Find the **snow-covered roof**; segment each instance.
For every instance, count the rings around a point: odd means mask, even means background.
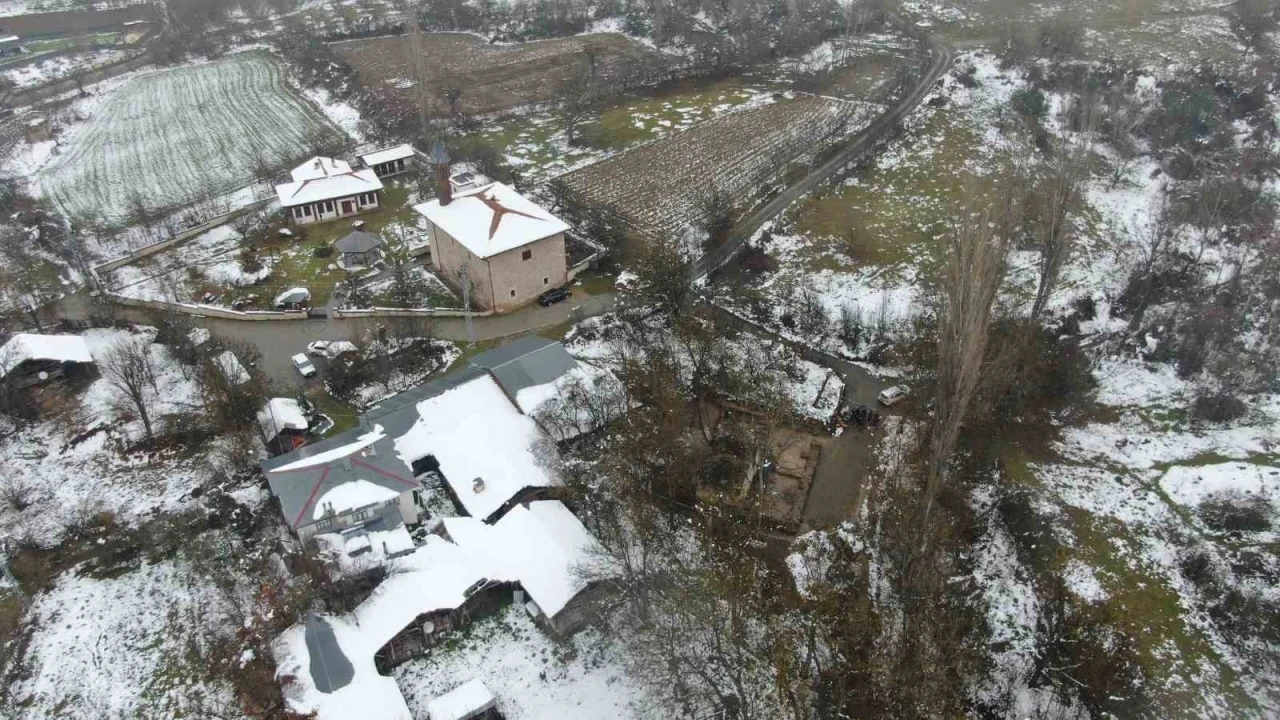
[[[275,187],[279,200],[283,206],[288,207],[321,201],[342,198],[383,189],[382,182],[371,169],[352,170],[346,161],[316,156],[291,171],[292,182],[282,184]]]
[[[313,622],[293,626],[277,639],[275,651],[279,674],[296,678],[287,693],[290,708],[301,713],[315,712],[318,720],[359,717],[375,720],[406,720],[411,717],[394,680],[377,672],[373,655],[421,614],[458,608],[465,603],[468,589],[480,581],[519,582],[532,599],[551,617],[558,613],[586,586],[576,570],[590,561],[595,542],[578,519],[560,501],[541,501],[515,507],[493,526],[472,518],[446,518],[445,525],[452,542],[438,536],[428,536],[426,543],[397,561],[397,570],[349,615],[323,617],[326,628],[332,628],[333,647],[307,642],[308,628]],[[325,668],[328,657],[350,665],[351,673],[339,672],[337,684]],[[319,662],[312,655],[312,647],[326,654]]]
[[[335,248],[338,252],[349,253],[365,253],[384,244],[382,239],[378,234],[356,230],[350,233],[335,242]]]
[[[193,347],[199,347],[209,340],[211,336],[211,332],[207,328],[196,327],[189,331],[187,338]]]
[[[535,336],[527,336],[478,355],[471,361],[473,365],[488,370],[514,402],[518,392],[528,387],[554,381],[575,367],[576,361],[559,342]]]
[[[429,720],[467,720],[479,713],[495,707],[496,699],[480,679],[473,679],[427,703],[427,712]]]
[[[52,335],[21,333],[14,335],[0,347],[0,378],[24,362],[31,360],[48,360],[65,362],[92,363],[93,359],[88,346],[79,335]]]
[[[411,145],[407,144],[403,144],[392,147],[371,152],[360,156],[361,160],[368,166],[376,165],[400,159],[406,159],[414,156],[415,152]]]
[[[312,519],[319,520],[327,515],[344,513],[394,500],[400,495],[401,489],[391,489],[362,478],[358,478],[331,488],[320,494],[313,506]]]
[[[536,424],[513,406],[493,379],[485,375],[416,404],[418,419],[406,432],[394,440],[394,451],[408,469],[419,458],[432,454],[439,462],[441,471],[466,512],[474,518],[486,519],[525,488],[550,486],[553,482],[535,458],[534,446],[541,436]]]
[[[521,389],[516,395],[516,403],[525,414],[535,419],[544,430],[557,441],[569,440],[583,433],[592,431],[621,416],[627,409],[626,389],[613,373],[606,369],[579,362],[570,371],[550,382]]]
[[[486,186],[454,195],[450,203],[442,206],[437,198],[415,206],[415,210],[464,246],[478,258],[487,258],[563,232],[568,229],[568,225],[545,210],[502,183],[495,182]]]
[[[5,36],[0,36],[0,43],[10,43],[18,41],[20,38],[16,35],[7,35]]]
[[[266,405],[258,412],[257,417],[260,425],[269,437],[274,437],[285,430],[306,431],[309,425],[299,404],[295,399],[275,397],[270,399]]]
[[[247,382],[252,378],[232,351],[228,350],[214,357],[214,361],[227,379],[233,384],[239,385]]]

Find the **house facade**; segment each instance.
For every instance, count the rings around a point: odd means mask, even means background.
[[[441,146],[431,153],[437,180],[437,199],[415,206],[415,210],[427,220],[433,266],[445,281],[456,287],[468,283],[473,307],[501,312],[528,304],[547,290],[564,285],[568,280],[564,234],[568,227],[566,223],[504,184],[495,182],[456,193],[451,182],[448,157]]]
[[[346,161],[316,156],[291,171],[292,181],[275,187],[279,201],[296,224],[309,224],[337,219],[354,215],[380,207],[383,184],[372,169],[353,170]]]
[[[380,178],[392,177],[403,174],[413,169],[416,152],[409,143],[360,155],[359,158],[364,167],[371,169]]]

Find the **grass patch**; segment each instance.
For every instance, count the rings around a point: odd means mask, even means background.
[[[571,284],[571,288],[574,295],[594,296],[613,293],[615,289],[616,276],[592,270],[581,273]]]
[[[1203,699],[1199,669],[1202,663],[1209,663],[1220,673],[1221,683],[1214,691],[1225,694],[1235,707],[1252,707],[1253,703],[1235,682],[1236,674],[1222,659],[1201,632],[1184,621],[1180,596],[1155,569],[1144,566],[1140,559],[1143,548],[1141,540],[1130,533],[1129,528],[1117,520],[1095,516],[1077,508],[1065,507],[1064,511],[1070,522],[1070,529],[1075,539],[1073,553],[1077,559],[1096,569],[1098,580],[1118,610],[1117,625],[1135,640],[1144,670],[1153,681],[1150,687],[1153,698],[1168,717],[1195,718]]]
[[[850,264],[883,267],[891,274],[916,266],[928,274],[939,266],[945,253],[938,236],[947,221],[963,208],[967,182],[962,178],[973,177],[968,165],[981,153],[981,135],[972,127],[944,110],[933,114],[919,130],[912,133],[915,139],[898,147],[899,156],[891,162],[861,170],[851,182],[811,195],[789,214],[797,233],[812,240],[799,257],[808,271],[843,270]],[[989,189],[990,182],[979,177],[975,191]]]
[[[322,413],[326,415],[333,421],[333,425],[322,437],[327,437],[335,435],[357,427],[358,423],[358,412],[351,406],[332,397],[321,388],[314,388],[306,394],[309,401]]]

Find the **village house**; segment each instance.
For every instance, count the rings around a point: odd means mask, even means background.
[[[477,307],[501,312],[527,304],[547,290],[564,285],[568,280],[564,234],[569,225],[505,185],[496,181],[455,194],[450,172],[449,157],[442,144],[436,142],[430,158],[435,176],[437,198],[414,207],[427,220],[432,262],[442,279],[458,288],[469,283],[471,302]]]
[[[596,595],[606,588],[586,581],[580,570],[593,562],[598,545],[582,524],[560,500],[546,500],[516,506],[494,525],[463,517],[444,519],[444,535],[429,535],[423,545],[397,559],[396,572],[383,581],[376,591],[349,614],[339,616],[311,614],[306,621],[287,629],[274,644],[279,677],[291,678],[286,698],[290,710],[324,720],[358,717],[374,720],[410,720],[412,716],[394,678],[384,673],[401,663],[425,653],[451,629],[477,615],[489,613],[508,600],[517,602],[547,630],[562,636],[581,628],[588,621]]]
[[[360,427],[261,464],[290,527],[302,538],[314,537],[326,552],[336,556],[344,572],[361,571],[394,556],[395,568],[372,595],[347,616],[312,616],[285,632],[275,643],[280,676],[290,676],[289,709],[322,719],[360,716],[379,720],[408,719],[411,715],[389,669],[427,651],[455,628],[513,602],[549,632],[564,637],[585,625],[606,585],[587,582],[580,571],[598,557],[596,541],[566,505],[552,497],[556,481],[540,458],[554,448],[537,417],[565,388],[608,371],[587,371],[557,341],[529,336],[479,355],[466,367],[379,403],[361,418]],[[422,478],[435,476],[463,516],[439,518],[425,540],[414,544],[404,526],[425,520]],[[474,705],[483,714],[485,701]]]
[[[341,218],[378,208],[383,184],[372,169],[353,170],[347,162],[331,158],[316,156],[291,170],[292,181],[275,187],[281,206],[287,209],[293,221],[298,224],[308,224]]]
[[[469,366],[382,401],[360,418],[360,427],[261,462],[262,467],[287,523],[300,538],[362,526],[369,522],[418,524],[424,517],[424,489],[419,478],[435,472],[460,512],[490,523],[518,502],[545,496],[553,481],[534,461],[536,446],[546,438],[537,419],[541,406],[569,379],[602,372],[582,370],[559,342],[528,336],[475,357]]]
[[[51,335],[20,333],[14,335],[0,347],[0,377],[12,387],[26,387],[57,378],[63,377],[93,363],[94,359],[84,339],[75,335]]]
[[[377,177],[382,178],[390,177],[406,173],[413,169],[416,152],[410,144],[402,144],[397,146],[368,153],[358,156],[362,166],[373,170]]]

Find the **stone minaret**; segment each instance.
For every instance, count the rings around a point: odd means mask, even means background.
[[[434,169],[437,193],[440,206],[447,206],[452,201],[452,193],[450,181],[450,159],[444,144],[437,139],[433,145],[430,158],[430,162]]]

